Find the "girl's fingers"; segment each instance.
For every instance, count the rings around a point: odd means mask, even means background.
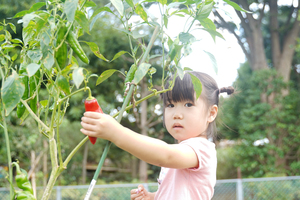
[[[84,113],[84,116],[95,119],[98,119],[102,116],[100,115],[104,115],[102,113],[94,112],[92,112],[88,111]]]
[[[93,125],[97,124],[97,122],[100,118],[95,119],[95,118],[86,117],[82,117],[81,120],[83,122],[87,124],[92,124]]]
[[[85,135],[89,136],[96,137],[94,132],[86,130],[87,129],[80,129],[81,132]]]
[[[91,130],[90,131],[95,129],[95,126],[89,123],[84,123],[86,122],[82,121],[81,124],[82,127],[87,130]]]

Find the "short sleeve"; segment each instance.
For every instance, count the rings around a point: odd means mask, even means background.
[[[189,168],[189,170],[193,171],[197,171],[203,168],[210,167],[216,160],[216,155],[215,144],[211,142],[204,138],[190,138],[190,139],[183,141],[179,144],[186,145],[187,145],[193,149],[197,156],[198,160],[198,167],[196,168]]]

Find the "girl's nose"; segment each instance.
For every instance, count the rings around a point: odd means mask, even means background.
[[[175,111],[173,117],[175,119],[182,119],[183,117],[183,116],[182,112],[178,109],[176,110]]]

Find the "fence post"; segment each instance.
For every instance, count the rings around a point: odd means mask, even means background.
[[[56,186],[56,200],[61,200],[61,187],[60,186]]]
[[[237,182],[237,186],[236,190],[238,191],[236,191],[237,197],[236,195],[237,200],[243,200],[243,187],[242,182],[241,169],[239,166],[237,169],[237,175],[238,177]]]
[[[243,200],[243,190],[242,179],[237,179],[237,200]]]
[[[143,183],[144,188],[149,192],[150,192],[149,189],[148,183]]]

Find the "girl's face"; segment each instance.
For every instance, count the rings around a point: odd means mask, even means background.
[[[182,141],[191,138],[200,136],[206,138],[206,130],[208,126],[210,114],[204,101],[202,98],[198,98],[194,103],[188,100],[181,101],[176,103],[171,100],[165,107],[165,124],[168,131],[173,137],[179,141]]]

